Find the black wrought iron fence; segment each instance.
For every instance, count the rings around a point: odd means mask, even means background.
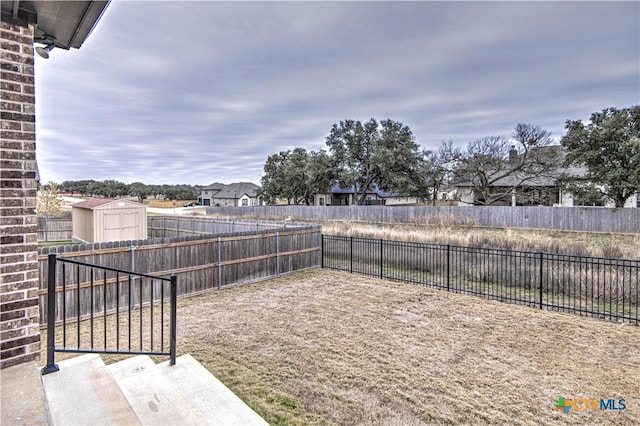
[[[171,365],[175,364],[176,354],[176,320],[177,276],[161,277],[68,259],[52,253],[48,255],[48,278],[46,319],[47,325],[47,364],[43,370],[44,375],[58,370],[55,360],[55,352],[122,354],[168,355]]]
[[[323,235],[322,256],[322,267],[332,269],[443,289],[449,291],[545,309],[568,312],[639,325],[640,275],[640,260],[611,259],[537,252],[530,252],[485,248],[479,248]]]

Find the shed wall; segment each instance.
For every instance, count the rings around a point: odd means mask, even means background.
[[[72,237],[88,243],[95,243],[95,238],[93,228],[93,210],[78,208],[72,208]]]

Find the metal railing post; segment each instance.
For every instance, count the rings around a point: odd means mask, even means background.
[[[321,268],[324,268],[324,236],[321,232],[320,234],[320,264]]]
[[[383,239],[380,239],[380,277],[382,280],[383,276],[383,243],[384,243]]]
[[[139,295],[139,298],[135,290],[136,286],[135,281],[136,283],[136,279],[135,275],[131,276],[130,276],[133,286],[133,307],[135,308],[138,304],[138,300],[140,300],[140,308],[142,304],[141,305],[142,294]],[[134,272],[136,271],[135,264],[135,252],[136,248],[133,244],[130,247],[130,271]]]
[[[277,232],[275,233],[276,245],[276,277],[279,278],[280,276],[280,258],[279,239],[279,233]]]
[[[170,314],[171,318],[170,331],[170,365],[175,365],[176,361],[177,323],[177,275],[173,273],[170,277],[171,281],[170,286],[170,299],[171,303]]]
[[[351,235],[350,240],[350,273],[353,273],[353,238]]]
[[[217,237],[217,244],[218,264],[218,291],[222,290],[221,289],[222,275],[222,269],[221,248],[221,237]]]
[[[450,245],[446,245],[446,253],[447,257],[446,264],[446,275],[447,291],[450,291],[450,276],[451,278],[450,269],[450,262],[451,258],[450,253]]]
[[[543,259],[544,253],[540,251],[539,256],[539,261],[540,265],[539,270],[539,305],[540,309],[543,309]]]
[[[58,371],[59,371],[59,367],[55,363],[55,321],[56,317],[55,306],[56,268],[56,254],[51,252],[48,256],[48,275],[47,298],[47,365],[42,370],[43,375]]]

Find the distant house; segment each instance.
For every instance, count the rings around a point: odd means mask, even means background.
[[[584,176],[588,171],[583,167],[570,167],[558,166],[554,171],[532,178],[520,174],[516,172],[503,177],[492,183],[491,190],[494,200],[486,205],[503,206],[520,206],[535,205],[569,207],[581,204],[572,193],[562,189],[560,181],[563,176],[570,176],[577,177]],[[472,205],[485,204],[482,195],[474,191],[474,187],[471,182],[463,180],[456,185],[454,197],[458,200],[458,205]],[[566,153],[563,148],[558,145],[535,148],[528,155],[552,155],[557,156],[557,164],[563,164]],[[624,207],[638,207],[638,193],[628,199]],[[508,164],[517,161],[520,157],[511,152],[509,161],[505,162],[506,167],[501,172],[508,170]]]
[[[357,204],[357,195],[354,187],[343,188],[336,182],[327,193],[319,193],[314,195],[314,205],[319,206],[344,206]],[[371,190],[366,193],[365,198],[364,205],[406,206],[419,205],[426,205],[416,197],[406,196],[402,196],[384,191],[374,186]]]
[[[328,193],[319,193],[314,196],[314,204],[317,206],[344,206],[357,204],[356,197],[356,192],[354,187],[342,188],[338,183],[334,183]],[[375,187],[366,193],[364,205],[385,205],[387,198],[393,195],[385,192]]]
[[[259,186],[248,182],[239,182],[230,184],[214,183],[206,187],[201,188],[201,192],[198,198],[199,205],[220,207],[225,206],[249,206],[262,205],[262,198],[258,196]]]

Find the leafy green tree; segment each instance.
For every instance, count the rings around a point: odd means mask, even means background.
[[[259,192],[266,204],[274,204],[278,198],[285,198],[287,184],[285,176],[285,165],[290,152],[291,151],[282,151],[280,152],[269,155],[266,161],[263,169],[264,173],[261,179],[261,188]]]
[[[309,154],[304,148],[294,148],[287,156],[283,169],[283,173],[285,181],[283,195],[289,200],[293,201],[293,204],[304,204],[309,205],[313,195],[310,191],[307,179],[308,175],[308,168]]]
[[[73,193],[78,193],[84,197],[88,192],[87,187],[92,183],[96,182],[93,180],[80,180],[78,181],[64,181],[60,186],[60,190]]]
[[[312,151],[309,154],[306,166],[307,172],[306,180],[307,178],[308,192],[312,195],[319,193],[325,193],[330,191],[331,187],[335,181],[336,175],[332,160],[326,151],[322,150]],[[310,200],[312,202],[312,196]]]
[[[103,186],[102,182],[92,181],[87,185],[86,190],[86,195],[93,196],[99,196],[101,195],[103,191],[102,186]]]
[[[334,124],[326,141],[333,159],[337,178],[341,186],[354,189],[356,196],[356,203],[362,205],[366,198],[366,193],[371,191],[375,186],[383,190],[401,195],[413,195],[418,188],[413,184],[418,176],[422,157],[417,144],[410,128],[399,121],[385,120],[379,123],[373,118],[364,124],[359,121],[347,120]]]
[[[267,204],[273,204],[277,198],[286,199],[288,203],[309,205],[313,202],[315,194],[321,192],[327,192],[333,182],[333,170],[331,160],[323,150],[308,152],[303,148],[295,148],[295,149],[273,154],[268,157],[264,167],[264,174],[261,180],[262,187],[260,192]]]
[[[129,188],[127,184],[114,180],[105,180],[97,182],[94,181],[87,185],[87,192],[92,195],[96,196],[100,196],[108,198],[113,198],[125,196],[129,194]]]
[[[590,123],[585,126],[580,120],[567,120],[565,126],[567,133],[561,138],[561,144],[567,150],[566,165],[586,167],[586,174],[579,176],[566,176],[568,190],[598,192],[608,199],[614,202],[616,207],[623,207],[626,201],[634,194],[640,192],[640,104],[628,108],[618,109],[613,107],[591,114]]]
[[[175,200],[180,199],[179,194],[179,189],[168,185],[163,185],[163,187],[162,192],[165,199],[171,200]]]
[[[141,182],[134,182],[129,185],[129,195],[137,197],[139,202],[142,203],[149,196],[150,190],[148,186]]]
[[[585,181],[581,179],[577,179],[576,176],[569,176],[565,177],[562,177],[559,182],[562,189],[564,191],[570,192],[573,196],[573,204],[576,206],[606,206],[609,200],[601,191],[598,186],[590,182]]]
[[[180,188],[179,188],[177,192],[177,199],[182,200],[194,200],[196,197],[194,192],[192,189]]]

